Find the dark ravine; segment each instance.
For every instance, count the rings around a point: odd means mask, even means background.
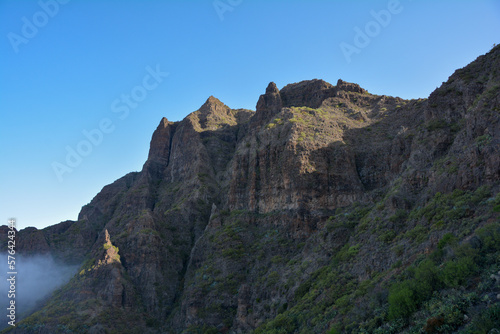
[[[77,221],[68,221],[39,230],[31,227],[18,232],[18,251],[24,255],[49,254],[58,262],[69,265],[82,264],[77,274],[9,333],[251,333],[397,333],[424,329],[428,332],[482,332],[479,323],[489,324],[482,316],[491,313],[491,328],[500,328],[499,286],[488,277],[500,270],[500,246],[487,246],[500,240],[499,220],[500,200],[500,46],[455,73],[426,99],[411,100],[371,94],[358,85],[339,80],[335,86],[319,79],[290,84],[280,90],[271,82],[257,103],[256,110],[232,109],[211,95],[201,107],[178,123],[163,118],[152,136],[148,158],[140,172],[131,173],[104,187],[81,211]],[[412,286],[424,266],[428,264],[432,284],[422,291]],[[455,263],[462,263],[456,269],[455,281],[446,270]],[[404,300],[398,284],[408,284],[404,291],[414,296]],[[481,257],[472,270],[463,263]],[[6,227],[1,227],[2,244],[6,245]],[[395,306],[408,312],[396,313]]]

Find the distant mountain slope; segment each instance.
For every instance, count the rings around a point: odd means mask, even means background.
[[[410,100],[371,94],[357,85],[339,80],[335,86],[321,80],[302,81],[279,89],[272,82],[258,100],[256,111],[229,108],[213,96],[179,123],[162,119],[152,137],[148,159],[139,173],[131,173],[103,188],[82,210],[77,221],[68,221],[40,230],[30,228],[18,232],[19,251],[28,254],[49,254],[64,264],[82,263],[79,273],[9,333],[249,333],[396,333],[423,330],[429,333],[450,332],[484,333],[500,326],[499,282],[489,278],[500,270],[500,116],[500,46],[455,73],[426,99]]]

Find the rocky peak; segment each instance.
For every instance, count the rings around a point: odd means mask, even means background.
[[[172,129],[174,123],[167,120],[167,118],[163,117],[153,134],[150,145],[150,149],[148,157],[148,160],[152,160],[161,161],[165,162],[165,159],[168,159]]]
[[[44,254],[50,252],[50,247],[48,244],[43,232],[34,227],[28,227],[20,231],[22,233],[26,236],[19,240],[18,246],[24,250],[23,254],[31,254],[40,253]]]
[[[226,124],[235,125],[236,121],[232,112],[230,108],[218,99],[211,95],[202,106],[196,111],[188,116],[197,131],[214,130]]]
[[[346,82],[340,79],[338,81],[336,86],[333,85],[323,80],[317,79],[307,80],[285,86],[281,91],[281,96],[283,103],[283,107],[302,107],[319,108],[323,102],[327,98],[339,96],[339,92],[344,92],[365,93],[366,91],[357,84]]]
[[[266,94],[279,94],[280,92],[275,83],[271,81],[266,89]]]
[[[223,112],[227,111],[228,107],[218,99],[211,95],[206,101],[200,108],[199,110],[200,114],[207,114],[212,113]]]
[[[323,80],[314,79],[312,80],[307,80],[285,86],[282,90],[281,94],[284,107],[293,107],[291,106],[299,107],[304,106],[312,108],[318,108],[321,104],[323,100],[330,96],[334,96],[334,86]]]
[[[270,118],[281,110],[282,106],[282,101],[281,96],[279,90],[274,82],[270,82],[266,89],[266,93],[260,96],[256,106],[256,112],[254,122],[257,122],[254,124],[261,124]]]
[[[500,98],[494,98],[499,89],[500,85],[498,74],[500,70],[500,46],[495,46],[488,55],[480,56],[473,62],[467,66],[457,70],[451,75],[447,81],[430,94],[429,99],[429,107],[426,111],[426,121],[430,121],[438,118],[443,118],[448,122],[453,122],[457,118],[464,118],[469,111],[476,110],[483,108],[486,103],[491,110],[498,110],[500,107]],[[473,130],[474,135],[482,135],[474,130]]]
[[[366,90],[360,87],[358,84],[346,82],[340,79],[338,79],[336,87],[337,91],[342,91],[360,93],[366,93]]]

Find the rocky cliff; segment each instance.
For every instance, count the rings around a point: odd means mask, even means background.
[[[163,118],[152,136],[149,154],[141,172],[131,173],[107,186],[88,204],[83,207],[77,221],[68,221],[40,230],[29,228],[19,232],[19,252],[30,254],[46,253],[63,263],[82,265],[72,280],[46,300],[40,309],[10,331],[14,333],[273,333],[403,332],[419,328],[428,331],[474,330],[483,320],[480,314],[492,313],[493,328],[498,328],[498,287],[486,278],[500,269],[497,261],[500,249],[490,243],[500,242],[499,221],[500,201],[500,50],[499,46],[454,74],[426,99],[411,100],[371,94],[357,85],[339,80],[335,86],[322,80],[304,81],[279,88],[272,82],[258,100],[256,110],[232,109],[213,97],[179,123]],[[422,291],[411,285],[428,266],[427,277],[435,277]],[[431,302],[441,293],[456,298],[445,305]],[[447,267],[457,264],[455,281],[447,278]],[[408,300],[400,296],[400,285],[408,284]],[[463,269],[465,259],[477,262],[477,267]],[[395,309],[410,310],[400,314]]]

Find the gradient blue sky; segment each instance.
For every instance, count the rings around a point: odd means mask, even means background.
[[[338,78],[357,83],[372,93],[412,98],[426,97],[458,68],[465,66],[500,41],[500,1],[446,1],[400,0],[400,13],[392,14],[390,22],[372,37],[369,44],[347,62],[340,48],[342,42],[354,45],[355,27],[363,29],[374,19],[370,13],[388,9],[389,1],[286,1],[232,0],[233,6],[220,17],[211,1],[94,1],[72,0],[60,5],[53,18],[39,13],[42,9],[38,1],[2,0],[0,4],[0,100],[1,166],[0,224],[6,224],[9,217],[17,218],[19,228],[34,226],[40,228],[77,217],[78,211],[106,185],[129,172],[140,170],[147,157],[151,136],[162,116],[176,122],[201,106],[211,94],[231,107],[252,109],[270,81],[276,82],[279,87],[306,79],[320,78],[335,84]],[[98,128],[102,119],[109,119],[113,127],[71,173],[64,173],[61,183],[52,167],[55,161],[65,163],[67,146],[74,150],[85,137],[82,131]],[[139,94],[148,66],[170,74],[123,118],[112,110],[113,101],[134,90]],[[38,20],[39,28],[14,50],[11,41],[13,34],[21,35],[26,21]],[[41,0],[46,4],[56,0]]]

